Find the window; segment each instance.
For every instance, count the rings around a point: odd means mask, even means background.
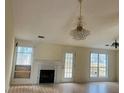
[[[64,78],[72,78],[72,74],[73,66],[73,53],[66,53],[65,56],[65,71]]]
[[[14,77],[17,78],[30,78],[31,68],[32,53],[32,48],[30,47],[19,47],[21,46],[17,47],[16,56],[16,61],[15,68]]]
[[[18,47],[17,50],[16,55],[17,53],[16,65],[31,65],[31,61],[32,53],[32,48],[28,47]]]
[[[107,58],[107,54],[93,53],[92,52],[90,58],[91,56],[90,70],[90,77],[107,77],[107,71],[108,73],[107,68],[107,61],[108,63]]]

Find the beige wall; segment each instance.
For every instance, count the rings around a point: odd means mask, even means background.
[[[41,62],[44,60],[50,61],[51,62],[56,61],[54,62],[58,61],[64,63],[64,53],[67,52],[73,52],[75,55],[74,72],[74,82],[81,82],[98,81],[116,81],[116,75],[117,75],[115,71],[116,71],[116,51],[112,50],[96,49],[80,47],[67,46],[54,44],[43,43],[39,43],[35,44],[32,43],[34,48],[34,52],[33,56],[34,58],[33,62],[35,65],[36,61],[37,60],[41,60]],[[92,51],[97,52],[103,53],[107,53],[109,58],[108,59],[108,63],[109,69],[108,74],[108,78],[100,79],[95,79],[97,80],[93,79],[95,80],[89,78],[89,72],[90,58],[90,54]],[[59,76],[59,79],[57,80],[61,80],[58,82],[64,82],[63,76],[64,68],[62,68],[58,76]],[[31,83],[36,83],[37,80],[36,80],[38,72],[37,74],[36,71],[32,71],[32,80],[33,82]],[[35,66],[31,66],[36,69],[38,67],[34,65]],[[17,80],[15,83],[19,83]],[[29,42],[26,43],[29,44]],[[22,41],[21,43],[23,43]],[[34,72],[36,73],[33,73]]]
[[[97,81],[115,81],[116,77],[115,68],[116,70],[115,64],[116,66],[115,55],[116,57],[116,52],[111,50],[110,52],[110,50],[98,49],[87,48],[79,47],[66,46],[62,45],[50,44],[39,44],[39,45],[35,47],[35,55],[34,53],[35,57],[33,58],[38,59],[47,59],[58,60],[62,60],[63,63],[64,61],[64,53],[68,51],[75,53],[76,57],[75,57],[74,74],[74,81],[76,82],[80,82]],[[108,63],[109,67],[109,74],[108,72],[109,78],[107,79],[93,80],[89,79],[89,69],[90,53],[91,51],[104,53],[108,53],[109,59],[108,59],[109,61],[109,65]]]
[[[116,51],[116,79],[119,83],[119,51]]]
[[[40,59],[44,60],[42,59],[49,60],[61,60],[62,58],[62,46],[58,45],[50,44],[37,44],[39,45],[36,44],[34,48],[34,59]]]
[[[75,72],[76,70],[75,75],[75,81],[77,82],[81,82],[96,81],[115,81],[115,70],[114,72],[115,68],[115,51],[111,51],[100,49],[85,48],[78,48],[77,50],[76,57],[76,61]],[[109,58],[108,61],[109,70],[108,68],[109,72],[108,70],[109,74],[108,72],[108,78],[100,79],[90,79],[89,76],[90,72],[89,74],[90,59],[90,54],[92,51],[97,52],[103,53],[107,53]]]
[[[9,88],[9,84],[11,76],[12,62],[13,57],[14,43],[14,36],[13,27],[13,23],[12,8],[12,0],[6,0],[5,3],[6,4],[5,7],[6,10],[5,11],[6,15],[5,13],[5,86],[6,92],[7,92]]]

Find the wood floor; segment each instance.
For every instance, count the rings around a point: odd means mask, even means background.
[[[9,93],[119,93],[119,84],[117,83],[104,82],[100,83],[90,83],[84,84],[70,83],[54,84],[37,85],[21,85],[11,86],[10,91],[9,89]]]

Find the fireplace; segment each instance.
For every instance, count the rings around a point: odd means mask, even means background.
[[[55,70],[40,70],[40,74],[39,83],[54,83],[54,76]]]

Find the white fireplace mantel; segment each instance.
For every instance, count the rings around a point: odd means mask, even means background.
[[[61,79],[62,75],[61,77],[64,67],[64,62],[63,62],[59,60],[36,60],[33,62],[32,73],[33,71],[32,75],[32,79],[33,78],[35,83],[38,84],[39,84],[40,70],[55,70],[55,74],[54,81],[55,83],[60,82],[61,82]]]

